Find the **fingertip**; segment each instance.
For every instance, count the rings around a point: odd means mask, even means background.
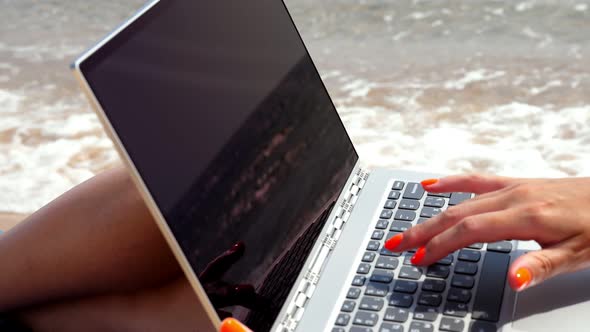
[[[422,181],[421,180],[421,184],[426,190],[426,188],[431,186],[439,182],[439,179],[433,178],[429,178],[431,179],[426,179]]]
[[[393,252],[394,250],[400,246],[401,242],[403,241],[404,235],[403,233],[399,233],[386,241],[384,245],[384,247],[388,250]]]
[[[245,326],[240,322],[234,318],[227,318],[222,321],[222,322],[220,326],[220,332],[253,332]]]
[[[510,269],[508,278],[510,286],[514,291],[519,292],[529,287],[532,283],[533,279],[533,275],[531,271],[532,270],[525,266],[521,266],[513,269]]]

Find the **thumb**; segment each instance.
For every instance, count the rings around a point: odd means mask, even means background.
[[[226,318],[226,319],[222,321],[219,331],[222,332],[252,332],[252,331],[240,322],[237,320],[233,318]]]
[[[567,271],[571,260],[571,251],[563,246],[557,246],[541,250],[530,252],[517,258],[510,267],[508,274],[508,280],[512,289],[518,292],[540,283],[554,276]]]

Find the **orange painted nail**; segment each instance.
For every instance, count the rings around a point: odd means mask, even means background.
[[[403,240],[403,233],[399,233],[391,238],[385,242],[385,248],[390,251],[394,251],[394,249],[398,247]]]
[[[220,332],[253,332],[245,326],[240,322],[237,320],[233,318],[226,318],[221,324],[220,328]]]
[[[523,289],[527,286],[529,285],[532,280],[532,274],[530,270],[525,267],[521,267],[516,270],[516,271],[513,277],[513,284],[516,285],[516,291],[519,291]]]
[[[417,265],[418,264],[422,261],[424,257],[426,252],[425,247],[420,247],[416,252],[412,258],[411,257],[411,262],[413,265]]]
[[[437,179],[428,179],[421,181],[421,184],[423,187],[428,186],[435,184],[440,180]]]

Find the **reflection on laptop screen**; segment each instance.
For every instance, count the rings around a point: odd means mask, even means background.
[[[278,0],[249,0],[184,1],[168,0],[160,3],[84,62],[81,68],[97,98],[213,303],[216,307],[242,319],[258,332],[269,330],[315,241],[333,204],[357,161],[357,156],[339,118],[282,2]],[[241,285],[236,293],[234,285]]]

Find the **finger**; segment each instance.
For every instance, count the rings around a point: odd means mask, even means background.
[[[491,197],[489,198],[471,201],[467,201],[459,205],[451,207],[442,213],[419,225],[413,227],[402,234],[397,235],[385,243],[385,248],[391,251],[399,252],[424,245],[432,238],[437,235],[452,227],[462,220],[470,216],[505,209],[507,204],[507,199],[504,197]]]
[[[226,271],[242,257],[245,251],[245,246],[243,242],[238,242],[228,250],[219,256],[209,263],[200,275],[199,278],[203,283],[209,282],[221,279],[221,278]]]
[[[254,332],[248,328],[240,322],[237,320],[233,318],[226,318],[221,323],[219,331],[222,332]]]
[[[486,193],[504,188],[515,179],[491,175],[469,174],[471,175],[460,175],[450,176],[439,179],[430,179],[422,181],[421,183],[425,190],[436,193],[453,192],[469,192],[477,194]]]
[[[540,225],[531,228],[528,222],[514,222],[521,213],[516,209],[509,209],[470,216],[465,218],[455,225],[432,238],[422,249],[421,258],[411,261],[417,265],[429,265],[437,261],[452,252],[478,242],[485,242],[489,243],[509,239],[527,240],[536,239],[540,237],[544,230]]]
[[[530,287],[538,284],[558,274],[570,271],[574,255],[571,249],[563,245],[559,245],[548,248],[538,251],[534,251],[521,256],[514,261],[511,266],[508,273],[508,280],[511,288],[518,292]]]

